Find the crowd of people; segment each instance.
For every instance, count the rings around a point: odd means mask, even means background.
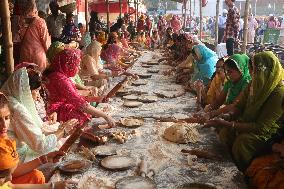
[[[240,40],[240,14],[233,0],[226,0],[229,10],[219,18],[219,32],[221,41],[225,41],[229,56],[219,56],[190,33],[182,31],[182,20],[177,16],[167,18],[159,16],[156,27],[148,15],[140,15],[136,27],[130,15],[126,14],[110,27],[110,33],[107,34],[106,26],[99,18],[97,12],[92,12],[88,32],[83,24],[76,25],[72,14],[64,15],[60,13],[58,4],[52,0],[50,4],[51,15],[44,20],[37,15],[35,0],[25,0],[21,6],[22,10],[14,20],[13,40],[19,47],[14,56],[17,64],[15,70],[1,88],[0,99],[0,188],[28,189],[44,188],[59,189],[67,187],[72,182],[64,181],[53,183],[45,183],[45,178],[41,171],[37,170],[43,164],[56,162],[65,154],[57,150],[76,127],[82,127],[85,123],[95,117],[102,117],[110,128],[115,126],[115,120],[105,112],[97,108],[97,103],[109,101],[104,95],[108,88],[111,77],[126,75],[137,79],[137,75],[128,72],[129,64],[135,57],[139,56],[139,49],[163,49],[165,56],[162,60],[174,68],[163,73],[176,75],[176,82],[183,85],[188,90],[196,94],[198,112],[192,116],[207,127],[213,127],[219,137],[221,142],[226,145],[238,169],[244,173],[249,185],[258,188],[284,188],[283,171],[284,144],[280,144],[284,138],[280,120],[284,110],[284,72],[278,58],[271,52],[262,52],[254,55],[234,54],[235,44]],[[261,25],[252,15],[249,20],[249,27],[256,29]],[[273,23],[270,20],[266,27],[272,27]],[[255,36],[253,32],[249,32],[249,36]],[[275,20],[275,27],[280,25]]]

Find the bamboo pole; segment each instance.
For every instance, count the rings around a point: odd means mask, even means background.
[[[90,31],[89,30],[88,21],[89,23],[88,18],[88,0],[85,0],[85,16],[86,28],[86,32]]]
[[[3,30],[4,46],[6,55],[5,57],[6,65],[6,69],[9,75],[14,71],[14,63],[13,50],[13,46],[12,37],[10,15],[9,4],[8,0],[2,0],[0,1],[1,9],[1,15],[3,23]]]
[[[194,17],[196,9],[196,0],[193,0],[193,17]]]
[[[136,7],[137,15],[137,21],[139,18],[139,0],[137,0],[137,5],[136,3],[137,9]]]
[[[191,20],[192,14],[192,4],[191,0],[189,0],[190,4],[190,11],[189,9],[190,13],[189,14]]]
[[[122,18],[122,0],[119,0],[119,3],[120,13],[119,17]]]
[[[185,31],[186,27],[186,18],[187,8],[186,3],[187,5],[187,0],[184,0],[184,21],[183,28]]]
[[[243,39],[242,52],[245,53],[246,53],[247,40],[248,26],[248,20],[249,10],[249,6],[250,0],[246,0],[245,6],[244,17],[244,24],[243,31],[244,29],[243,34]]]
[[[109,11],[110,13],[109,6],[109,0],[106,0],[107,8],[107,30],[109,34],[110,32],[110,22]]]
[[[135,16],[135,25],[137,28],[137,10],[136,3],[137,5],[137,0],[134,0]]]
[[[219,38],[218,33],[219,35],[218,26],[219,14],[220,0],[217,0],[216,5],[216,12],[215,27],[215,49],[217,47]]]
[[[200,27],[199,31],[200,29],[199,33],[200,37],[200,41],[202,41],[202,30],[203,26],[202,19],[202,0],[198,0],[200,1]]]

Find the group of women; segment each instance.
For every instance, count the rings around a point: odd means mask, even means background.
[[[63,143],[67,136],[77,127],[81,127],[93,117],[100,117],[104,118],[109,127],[115,127],[115,122],[111,116],[95,107],[97,102],[107,101],[104,95],[107,89],[110,78],[116,76],[123,75],[138,77],[126,71],[129,66],[125,61],[131,61],[130,56],[134,57],[135,50],[128,48],[123,48],[117,34],[113,32],[109,36],[105,44],[101,44],[98,40],[94,40],[81,50],[69,46],[60,42],[54,42],[47,50],[46,56],[48,61],[48,66],[43,70],[41,64],[24,62],[16,66],[16,69],[1,88],[0,115],[0,188],[65,188],[70,182],[61,182],[45,184],[45,177],[37,168],[46,163],[55,163],[64,153],[56,151]]]
[[[283,77],[284,71],[278,58],[271,52],[262,52],[249,57],[244,54],[235,54],[229,57],[225,57],[218,59],[216,53],[207,48],[204,44],[196,43],[191,39],[192,46],[188,45],[189,49],[188,57],[182,59],[178,62],[173,63],[177,65],[176,74],[177,78],[181,78],[179,74],[184,74],[183,70],[192,70],[186,73],[191,76],[182,82],[189,83],[190,89],[197,93],[197,101],[203,109],[193,115],[199,122],[203,122],[206,127],[214,127],[216,132],[219,136],[220,140],[228,149],[238,169],[244,173],[249,184],[254,188],[284,188],[284,182],[283,176],[284,172],[283,166],[284,146],[281,142],[284,141],[282,123],[279,121],[284,111],[284,88]],[[175,55],[175,48],[169,48],[170,55]],[[169,56],[169,62],[172,64],[173,59]],[[181,45],[179,42],[173,45]]]
[[[11,188],[16,189],[27,188],[31,189],[42,188],[58,189],[65,188],[70,182],[45,183],[45,177],[37,168],[46,163],[55,163],[64,153],[57,151],[66,137],[77,127],[81,127],[93,117],[103,117],[110,127],[115,127],[115,122],[110,115],[94,107],[95,103],[105,100],[104,96],[110,77],[117,76],[123,74],[136,77],[125,70],[130,66],[124,62],[135,52],[127,44],[127,40],[123,45],[116,32],[111,32],[106,42],[101,41],[99,36],[84,47],[82,51],[59,42],[56,42],[36,55],[44,56],[48,63],[35,61],[30,56],[30,62],[24,62],[17,66],[15,71],[1,88],[0,99],[0,188]],[[271,52],[263,52],[250,57],[243,54],[235,54],[229,57],[218,58],[215,52],[211,50],[195,38],[185,33],[181,34],[173,34],[169,27],[163,40],[163,45],[169,49],[168,62],[175,67],[177,82],[186,84],[189,89],[197,94],[197,103],[201,111],[193,115],[207,127],[214,127],[222,143],[226,145],[236,165],[245,175],[250,185],[257,188],[284,188],[284,183],[282,166],[284,154],[284,147],[281,143],[284,138],[281,131],[281,126],[278,122],[284,111],[284,87],[283,83],[284,73],[278,58]],[[43,39],[49,43],[47,33],[42,33]],[[28,9],[30,17],[33,17],[34,9]],[[38,22],[37,27],[43,26]]]

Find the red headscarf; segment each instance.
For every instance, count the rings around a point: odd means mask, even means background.
[[[69,48],[65,48],[65,49],[57,54],[54,59],[51,65],[52,70],[55,71],[59,72],[67,76],[68,77],[73,77],[78,73],[81,60],[81,51],[77,49]]]

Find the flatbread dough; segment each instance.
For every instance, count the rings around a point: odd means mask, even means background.
[[[133,82],[132,81],[132,85],[136,86],[145,85],[149,82],[145,80],[138,80]]]
[[[194,128],[194,124],[175,123],[175,124],[165,129],[164,134],[164,138],[172,142],[179,143],[189,143],[187,142],[195,143],[200,140],[200,135],[196,128]]]
[[[145,95],[140,97],[139,96],[138,100],[144,103],[149,103],[156,102],[158,100],[157,96],[149,95]]]
[[[151,78],[153,76],[150,74],[138,74],[139,78],[146,79],[147,78]]]
[[[137,100],[138,98],[138,96],[134,95],[128,95],[121,97],[126,100]]]
[[[135,127],[142,126],[144,124],[144,120],[143,119],[127,118],[122,118],[120,121],[123,126],[130,127]]]
[[[165,98],[174,98],[182,96],[186,93],[185,92],[184,90],[175,90],[171,91],[162,91],[154,92],[154,95],[155,93],[158,97]]]
[[[160,70],[156,69],[150,69],[146,71],[149,73],[159,73]]]
[[[153,65],[142,64],[141,66],[144,68],[151,68],[152,66]]]
[[[138,101],[128,101],[128,100],[124,102],[123,105],[123,106],[131,108],[139,107],[143,105],[143,103]]]
[[[129,168],[135,166],[136,163],[134,159],[130,157],[126,156],[121,156],[115,155],[113,156],[109,156],[105,158],[101,161],[101,165],[105,168],[113,170],[117,169],[118,170],[124,170]]]

